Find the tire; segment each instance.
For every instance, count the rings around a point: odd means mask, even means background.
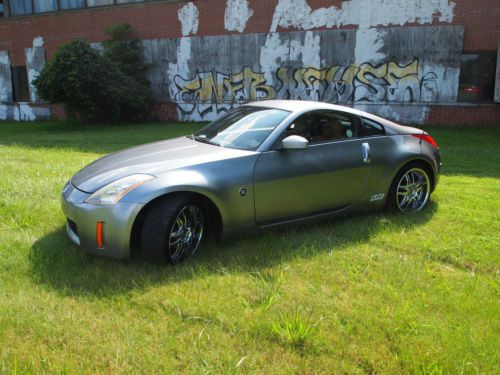
[[[431,174],[428,167],[422,163],[414,162],[407,165],[400,170],[392,182],[389,193],[386,207],[390,210],[395,212],[410,213],[415,213],[425,208],[430,198],[431,192]]]
[[[168,262],[174,264],[178,263],[194,254],[202,241],[205,227],[205,219],[203,205],[198,201],[194,200],[187,194],[171,196],[159,201],[150,209],[145,218],[141,233],[141,248],[146,259],[153,262],[159,262],[163,263]]]

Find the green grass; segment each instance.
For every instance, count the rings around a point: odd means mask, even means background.
[[[244,235],[217,246],[208,243],[194,258],[177,267],[161,267],[138,261],[126,262],[87,256],[69,242],[63,228],[65,219],[59,208],[59,193],[65,181],[80,168],[101,155],[131,145],[193,132],[199,125],[177,124],[148,124],[105,127],[50,123],[0,123],[0,373],[221,373],[336,373],[499,374],[500,366],[500,127],[483,129],[430,129],[443,150],[444,174],[427,210],[410,217],[377,213],[335,219],[324,223]]]

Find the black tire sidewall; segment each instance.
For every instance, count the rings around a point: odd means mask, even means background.
[[[412,162],[408,164],[401,168],[393,180],[388,194],[388,198],[386,204],[386,208],[388,211],[395,212],[404,213],[399,208],[396,197],[397,193],[397,188],[400,181],[403,176],[410,170],[416,168],[422,169],[427,175],[429,180],[429,187],[428,185],[429,192],[429,196],[425,206],[421,208],[423,209],[426,207],[430,199],[431,193],[432,176],[427,166],[421,162]]]
[[[155,262],[175,264],[194,254],[187,253],[178,258],[173,258],[168,245],[173,224],[181,209],[188,205],[195,206],[199,208],[202,213],[204,224],[206,220],[203,207],[199,202],[188,195],[180,194],[161,199],[152,206],[145,217],[141,233],[141,248],[144,256],[148,261]]]

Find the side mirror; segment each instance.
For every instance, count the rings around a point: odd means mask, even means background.
[[[283,149],[294,150],[300,150],[307,149],[309,146],[309,141],[303,137],[296,135],[292,135],[287,137],[282,141],[282,147]]]

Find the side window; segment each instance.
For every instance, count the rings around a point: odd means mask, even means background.
[[[361,134],[363,136],[376,136],[385,135],[385,131],[383,127],[383,126],[376,122],[365,118],[363,118],[363,128]]]
[[[294,135],[299,135],[305,138],[312,143],[317,143],[356,137],[359,120],[356,116],[347,113],[325,110],[313,111],[303,115],[296,119],[293,123],[286,131],[285,136]]]

